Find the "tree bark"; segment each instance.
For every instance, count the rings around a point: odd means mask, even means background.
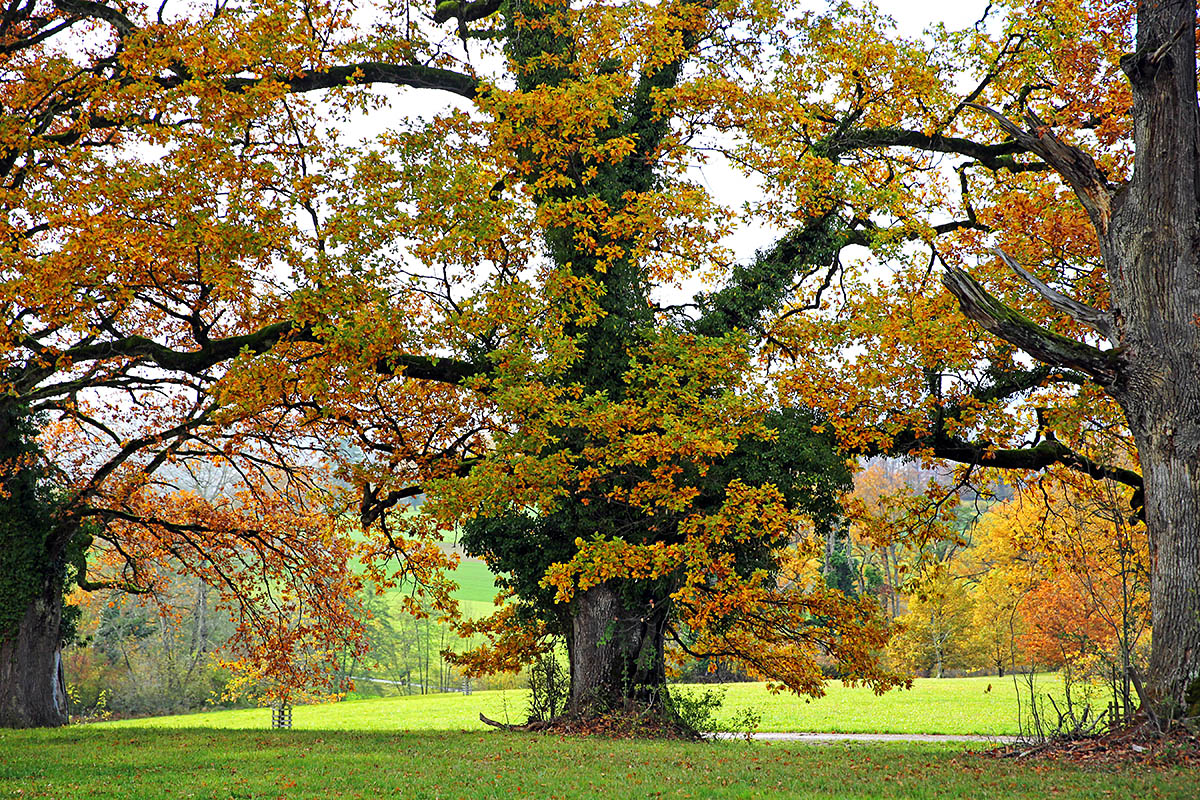
[[[43,483],[44,474],[35,460],[36,446],[32,441],[32,424],[22,407],[7,396],[0,399],[0,727],[33,727],[62,725],[67,722],[66,696],[62,673],[61,644],[63,600],[70,528],[54,526],[52,499]]]
[[[62,588],[49,581],[32,601],[11,636],[0,640],[0,728],[48,727],[65,725],[68,721],[67,701],[62,667],[61,642]]]
[[[1191,385],[1171,382],[1159,389],[1166,403],[1138,404],[1128,399],[1124,401],[1137,444],[1146,487],[1145,516],[1150,538],[1150,583],[1152,640],[1147,687],[1150,697],[1170,711],[1172,706],[1181,706],[1188,686],[1200,678],[1200,401],[1200,370],[1192,369]],[[1161,408],[1172,398],[1178,401],[1173,408]]]
[[[576,596],[572,615],[571,678],[570,713],[575,716],[591,717],[622,710],[645,709],[664,711],[666,707],[666,684],[664,654],[667,603],[647,604],[630,610],[615,587],[607,583],[589,589]]]

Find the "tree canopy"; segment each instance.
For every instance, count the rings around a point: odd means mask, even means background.
[[[355,559],[379,585],[409,581],[451,612],[438,542],[448,529],[477,517],[554,519],[564,558],[539,578],[568,609],[577,664],[576,709],[606,706],[662,682],[665,634],[687,627],[688,647],[749,659],[796,690],[820,691],[815,654],[825,648],[880,689],[892,681],[874,661],[886,631],[874,605],[826,591],[798,534],[798,512],[830,514],[844,467],[808,411],[783,410],[752,373],[761,318],[786,289],[771,273],[772,252],[703,299],[699,315],[665,306],[653,288],[723,266],[728,213],[687,175],[691,149],[677,125],[692,90],[704,105],[722,72],[749,65],[765,30],[748,8],[686,2],[653,7],[482,4],[435,10],[433,24],[405,5],[356,28],[346,10],[315,4],[221,4],[209,11],[59,1],[16,4],[5,12],[6,61],[5,412],[39,426],[44,464],[61,490],[47,536],[19,543],[39,568],[24,613],[3,642],[5,721],[36,725],[63,719],[56,674],[63,554],[89,545],[73,569],[81,587],[155,592],[157,562],[217,585],[236,619],[245,673],[282,699],[331,668],[328,654],[357,642]],[[339,114],[384,106],[362,83],[392,83],[469,98],[474,109],[398,125],[373,145],[355,147],[329,135]],[[222,497],[210,501],[188,489],[215,467],[234,476]],[[13,481],[33,467],[15,444],[4,458]],[[428,499],[418,514],[388,513],[417,493]],[[373,530],[364,540],[351,538],[348,508]],[[613,610],[633,623],[615,641],[607,626]],[[328,88],[320,115],[304,95]],[[481,78],[472,61],[500,70]]]
[[[41,445],[64,488],[40,564],[58,565],[87,522],[97,527],[85,582],[153,588],[147,565],[166,554],[226,589],[244,617],[251,672],[287,678],[295,657],[323,652],[333,631],[352,631],[353,551],[376,583],[411,580],[450,612],[436,540],[463,525],[468,546],[503,572],[520,605],[474,627],[498,636],[474,666],[505,667],[561,632],[571,653],[573,711],[594,714],[662,683],[667,638],[694,652],[730,658],[797,691],[820,691],[819,651],[880,690],[896,681],[877,664],[886,629],[876,603],[825,588],[811,526],[831,517],[846,455],[896,454],[964,463],[961,482],[995,469],[1065,469],[1126,484],[1151,539],[1152,700],[1173,714],[1200,675],[1199,383],[1197,379],[1195,10],[1192,6],[1039,0],[992,3],[974,28],[905,38],[869,3],[812,11],[743,0],[675,0],[657,5],[543,0],[384,4],[371,20],[319,3],[223,4],[203,13],[63,0],[11,4],[2,19],[6,102],[0,154],[4,191],[5,415],[42,421]],[[331,136],[346,112],[388,113],[424,89],[458,99],[453,110],[397,120],[373,143]],[[213,504],[186,493],[186,473],[220,461],[237,469],[231,499]],[[742,172],[756,192],[743,206],[704,183],[711,158]],[[754,258],[736,259],[726,237],[737,228],[769,232]],[[371,534],[352,542],[345,512],[352,507]],[[389,102],[360,83],[408,86]],[[400,501],[424,494],[419,513],[394,513]],[[24,469],[16,448],[4,456],[9,477]],[[331,89],[320,113],[304,98]]]
[[[991,5],[976,27],[962,32],[938,31],[918,41],[892,35],[890,22],[871,8],[840,7],[827,18],[812,17],[784,58],[811,68],[779,71],[768,94],[748,96],[744,120],[761,132],[735,153],[770,181],[764,208],[782,222],[833,214],[846,226],[842,244],[865,244],[889,267],[890,275],[836,263],[819,281],[821,314],[790,314],[775,334],[795,358],[795,387],[784,396],[828,409],[843,441],[865,453],[907,453],[991,469],[1069,469],[1131,487],[1131,517],[1145,521],[1150,539],[1153,636],[1149,686],[1153,703],[1176,714],[1200,672],[1195,581],[1200,573],[1200,539],[1194,527],[1196,414],[1195,250],[1189,238],[1195,218],[1195,9],[1187,4],[1018,2]],[[980,328],[961,324],[960,310]]]
[[[349,10],[320,3],[219,3],[207,10],[172,4],[31,0],[7,4],[0,14],[3,125],[0,129],[0,301],[4,309],[0,331],[0,433],[6,519],[22,519],[29,470],[56,494],[45,524],[6,533],[3,569],[23,572],[22,592],[3,597],[5,628],[0,649],[0,717],[8,724],[46,724],[65,720],[58,670],[59,608],[67,563],[83,588],[113,586],[142,593],[156,591],[155,565],[172,559],[224,591],[250,671],[281,687],[320,679],[325,652],[355,637],[358,623],[348,602],[360,580],[346,568],[353,546],[333,500],[320,447],[277,403],[275,416],[260,413],[264,402],[247,403],[234,374],[264,369],[263,354],[298,363],[336,345],[315,343],[334,322],[328,309],[359,306],[361,283],[345,281],[322,255],[322,234],[298,214],[316,215],[312,169],[332,156],[306,93],[368,81],[441,86],[470,95],[471,86],[412,53],[389,66],[349,23]],[[218,503],[195,496],[195,475],[220,467],[234,477]],[[283,384],[261,380],[252,396],[282,398]],[[361,101],[346,93],[329,99],[335,110]],[[408,44],[426,54],[437,47],[410,38]]]

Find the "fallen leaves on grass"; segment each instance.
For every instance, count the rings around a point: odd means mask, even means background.
[[[480,714],[480,720],[488,725],[510,731],[539,732],[569,736],[596,736],[618,739],[646,739],[697,740],[702,738],[697,732],[662,714],[654,711],[631,711],[627,712],[614,712],[600,716],[583,718],[564,715],[547,722],[533,722],[522,725],[514,725],[496,722]]]
[[[1144,723],[1096,736],[1074,739],[1052,739],[1042,743],[1016,743],[979,753],[982,757],[999,758],[1063,760],[1081,764],[1140,764],[1158,766],[1200,766],[1200,734],[1178,724],[1165,734]]]

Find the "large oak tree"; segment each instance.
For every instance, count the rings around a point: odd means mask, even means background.
[[[865,680],[881,690],[894,682],[877,661],[886,629],[874,601],[851,599],[826,587],[817,570],[820,540],[802,520],[830,523],[846,480],[844,458],[836,454],[818,416],[780,404],[756,374],[765,317],[787,296],[792,279],[829,237],[825,220],[736,269],[721,239],[735,216],[687,171],[699,161],[694,136],[717,127],[698,116],[719,107],[730,76],[755,71],[774,18],[740,3],[594,4],[441,3],[436,15],[471,39],[494,43],[480,62],[498,67],[475,97],[475,114],[452,113],[393,132],[355,170],[370,177],[342,201],[344,246],[383,275],[424,287],[444,357],[470,363],[478,352],[488,368],[458,382],[458,403],[478,409],[479,431],[465,431],[457,464],[449,458],[417,484],[396,466],[420,461],[407,451],[403,428],[374,428],[375,414],[361,418],[364,439],[381,458],[357,465],[368,491],[365,516],[394,530],[461,526],[467,549],[485,558],[515,596],[495,617],[464,626],[492,636],[492,643],[458,660],[472,670],[508,669],[564,639],[571,664],[571,713],[587,717],[637,705],[663,711],[668,646],[727,662],[801,692],[821,691],[820,655],[833,657],[848,679]],[[663,288],[717,272],[716,286],[692,303],[670,304]],[[419,489],[427,498],[419,514],[387,515],[385,508]]]
[[[252,373],[267,352],[285,359],[312,358],[332,348],[335,310],[369,305],[358,282],[343,280],[322,256],[310,171],[327,157],[307,93],[368,82],[431,86],[471,96],[475,81],[437,67],[436,46],[411,32],[374,49],[362,44],[344,9],[321,3],[217,3],[212,8],[82,0],[13,0],[0,10],[0,483],[0,726],[54,725],[67,720],[60,652],[62,600],[66,584],[153,594],[160,583],[156,564],[182,569],[217,586],[239,626],[235,644],[250,679],[282,694],[328,678],[330,651],[360,645],[353,598],[361,581],[347,566],[353,550],[321,458],[322,446],[284,413],[253,416],[280,387]],[[195,474],[215,470],[231,476],[224,497],[209,503],[195,494]],[[390,361],[388,371],[429,368],[440,378],[450,373],[418,359]],[[403,562],[414,569],[435,560],[430,549]],[[238,406],[248,392],[261,399],[253,409]],[[249,383],[231,377],[245,368]]]
[[[783,411],[752,370],[763,315],[788,293],[776,263],[828,239],[824,221],[744,268],[693,307],[668,307],[654,288],[730,262],[720,242],[729,214],[688,177],[690,107],[716,107],[725,77],[753,68],[773,19],[740,4],[442,4],[426,22],[408,5],[389,6],[363,31],[339,7],[311,3],[219,4],[211,11],[74,0],[9,3],[3,14],[5,121],[0,148],[4,193],[4,478],[10,519],[30,521],[4,528],[5,628],[0,646],[0,721],[8,725],[60,724],[65,719],[59,651],[62,584],[153,593],[162,561],[218,586],[236,619],[244,674],[282,697],[323,677],[331,651],[357,645],[352,554],[378,583],[411,582],[450,611],[437,543],[446,530],[475,518],[506,521],[515,547],[557,557],[508,572],[556,602],[504,632],[475,666],[506,666],[563,632],[571,645],[574,711],[595,714],[633,700],[661,704],[668,636],[693,653],[735,660],[798,691],[820,691],[819,651],[831,652],[851,677],[889,686],[875,658],[886,633],[876,607],[825,589],[801,516],[831,514],[843,466],[805,411]],[[341,145],[327,130],[347,112],[389,108],[356,84],[394,83],[472,101],[475,110],[402,126],[365,149]],[[235,476],[225,497],[210,503],[187,491],[190,472],[217,468]],[[346,530],[350,500],[372,535],[356,546]],[[305,94],[339,87],[318,117]],[[429,499],[419,513],[397,513],[398,503],[420,493]],[[503,569],[505,548],[487,540],[477,548]],[[497,71],[481,81],[471,59]]]
[[[1125,483],[1134,490],[1130,516],[1144,521],[1150,542],[1153,641],[1147,686],[1153,705],[1176,714],[1195,693],[1200,673],[1200,543],[1196,503],[1200,497],[1197,296],[1197,113],[1194,3],[1037,2],[992,3],[977,26],[959,33],[936,28],[918,40],[905,39],[872,7],[809,18],[784,52],[789,68],[773,76],[771,93],[746,94],[743,121],[755,131],[735,153],[776,195],[762,207],[783,225],[829,213],[845,220],[844,246],[867,246],[879,257],[872,268],[831,264],[825,282],[843,291],[824,291],[819,312],[782,319],[775,332],[798,362],[796,394],[829,408],[846,443],[862,452],[907,453],[990,469],[1069,469]],[[955,306],[984,330],[964,324]]]

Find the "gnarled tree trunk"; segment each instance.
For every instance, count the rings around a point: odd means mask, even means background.
[[[1152,698],[1163,705],[1167,713],[1177,713],[1183,706],[1188,687],[1200,679],[1200,411],[1193,411],[1189,420],[1180,412],[1147,420],[1147,430],[1135,431],[1145,484],[1145,514],[1150,536],[1151,580],[1150,590],[1152,639],[1147,687]],[[1188,392],[1195,395],[1200,388],[1200,376]]]
[[[1133,89],[1135,172],[1127,187],[1113,198],[1111,228],[1100,230],[1121,354],[1116,378],[1110,390],[1123,407],[1138,448],[1144,482],[1146,523],[1150,534],[1152,642],[1148,687],[1152,697],[1172,713],[1181,705],[1188,684],[1200,678],[1200,328],[1197,324],[1200,311],[1200,129],[1197,103],[1194,2],[1161,3],[1142,0],[1138,3],[1137,51],[1121,61]]]
[[[52,516],[52,501],[36,461],[29,418],[15,402],[0,397],[0,727],[34,727],[64,725],[68,720],[62,671],[61,650],[63,595],[67,556],[63,542],[70,541],[67,527],[56,528]]]
[[[1060,140],[1031,113],[1025,129],[991,111],[1022,147],[1042,157],[1071,185],[1096,229],[1108,279],[1112,309],[1105,313],[1073,301],[1026,277],[1051,303],[1109,339],[1116,347],[1104,351],[1053,333],[1008,310],[960,271],[950,270],[945,281],[968,316],[1045,363],[1072,368],[1090,375],[1121,405],[1138,448],[1142,477],[1144,516],[1150,538],[1152,643],[1147,690],[1163,714],[1179,714],[1191,686],[1200,692],[1200,110],[1197,103],[1195,3],[1138,0],[1136,51],[1121,60],[1132,89],[1135,161],[1134,174],[1126,185],[1116,190],[1089,156]]]
[[[6,638],[0,639],[0,727],[17,728],[59,726],[68,723],[67,701],[62,667],[61,644],[62,586],[48,580],[42,590],[34,597],[14,630]]]
[[[570,713],[576,716],[596,716],[618,710],[666,710],[666,687],[664,649],[668,603],[629,608],[615,587],[607,583],[582,591],[573,601],[572,613]]]

